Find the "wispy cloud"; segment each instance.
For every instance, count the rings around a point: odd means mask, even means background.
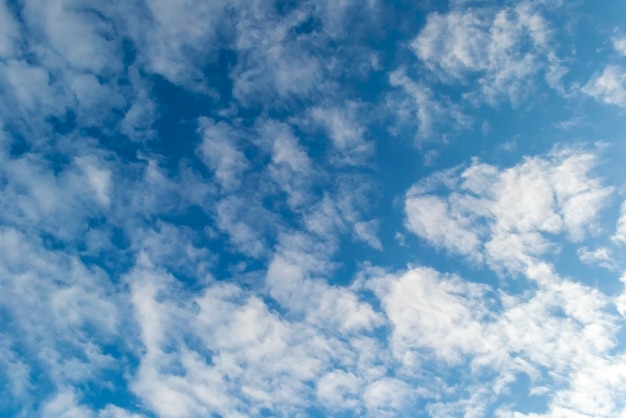
[[[600,247],[594,250],[589,249],[585,247],[581,247],[577,252],[581,261],[587,264],[596,264],[608,269],[612,270],[616,268],[616,265],[612,254],[610,249],[606,247]]]
[[[616,242],[621,243],[626,243],[626,203],[623,203],[620,212],[620,216],[617,222],[616,229],[614,234],[611,238]]]
[[[428,139],[432,139],[442,134],[441,126],[448,126],[454,129],[466,128],[471,124],[471,120],[458,105],[452,104],[449,99],[435,97],[431,89],[423,84],[414,81],[408,77],[403,69],[399,69],[390,74],[389,81],[391,85],[401,89],[401,94],[391,94],[387,101],[387,105],[398,122],[398,126],[392,130],[400,133],[406,125],[416,132],[417,143],[421,143]]]
[[[359,116],[359,105],[352,102],[341,108],[332,108],[316,107],[311,110],[311,117],[314,123],[322,126],[326,133],[330,138],[338,156],[337,160],[342,163],[357,165],[364,164],[374,151],[373,147],[373,143],[365,138],[365,130],[358,120],[364,119]]]

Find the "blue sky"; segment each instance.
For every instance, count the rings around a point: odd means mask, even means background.
[[[626,264],[626,140],[626,3],[615,0],[599,2],[544,0],[289,1],[151,0],[98,2],[81,0],[9,1],[0,2],[0,409],[5,417],[177,418],[196,417],[626,417]]]

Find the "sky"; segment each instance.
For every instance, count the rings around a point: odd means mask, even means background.
[[[626,1],[360,0],[112,0],[2,0],[0,10],[0,416],[57,418],[330,417],[464,417],[533,418],[626,417]]]

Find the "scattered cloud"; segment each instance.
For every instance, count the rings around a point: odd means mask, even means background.
[[[449,99],[441,100],[435,97],[430,88],[409,78],[404,70],[400,69],[389,74],[389,81],[392,86],[401,89],[402,95],[391,94],[387,101],[387,106],[397,119],[399,125],[391,131],[397,133],[401,132],[404,126],[408,126],[417,132],[416,137],[418,143],[435,138],[440,134],[442,126],[450,126],[454,129],[466,128],[471,124],[471,120],[460,107],[451,103]]]
[[[625,85],[626,79],[626,73],[621,67],[614,65],[609,65],[601,73],[594,76],[586,85],[582,87],[581,91],[599,101],[609,104],[616,105],[621,107],[626,106],[626,89]]]
[[[615,50],[621,54],[626,56],[626,38],[619,37],[617,38],[613,38],[613,46]]]
[[[620,217],[619,217],[614,235],[612,236],[612,240],[619,243],[626,243],[626,203],[623,203],[621,207],[620,213]]]
[[[354,231],[356,238],[366,243],[373,248],[382,251],[383,249],[380,239],[378,237],[378,232],[379,225],[376,220],[370,220],[372,221],[357,222],[354,227]]]
[[[365,130],[357,121],[358,108],[358,104],[354,103],[348,103],[344,109],[329,109],[317,107],[311,110],[311,117],[314,123],[321,125],[331,139],[333,145],[339,156],[339,161],[349,164],[363,164],[373,152],[373,144],[364,138]]]
[[[248,169],[248,161],[243,152],[238,147],[237,142],[237,133],[230,127],[222,122],[217,124],[210,120],[203,118],[199,122],[201,132],[203,137],[202,142],[199,148],[199,152],[207,165],[215,174],[218,183],[227,191],[240,187],[242,174]]]
[[[585,138],[615,138],[614,123],[595,123],[603,103],[624,107],[624,70],[615,56],[625,54],[625,40],[614,35],[610,58],[589,55],[594,39],[577,40],[580,19],[562,19],[561,2],[529,1],[500,5],[482,1],[455,1],[435,9],[428,1],[401,7],[376,1],[235,2],[186,0],[175,4],[162,0],[97,4],[81,0],[52,0],[44,4],[30,1],[0,3],[0,393],[0,410],[11,416],[119,418],[221,416],[383,416],[616,417],[625,415],[626,362],[623,337],[626,297],[619,253],[626,238],[626,203],[614,223],[611,196],[624,180],[602,162],[616,156],[600,154]],[[557,145],[567,133],[581,144]],[[596,99],[580,102],[571,89]]]
[[[616,268],[616,264],[614,260],[610,249],[606,247],[600,247],[594,250],[589,249],[586,247],[581,247],[577,252],[580,259],[584,263],[594,265],[592,264],[596,264],[602,267],[607,269],[612,270]]]
[[[594,154],[565,149],[554,152],[545,158],[530,158],[515,166],[504,170],[475,160],[468,168],[440,174],[419,182],[407,193],[405,203],[406,225],[409,230],[436,247],[480,261],[486,256],[486,262],[515,270],[526,265],[534,258],[551,250],[554,235],[566,232],[568,239],[575,242],[582,240],[585,234],[594,232],[593,223],[612,191],[611,187],[602,186],[599,180],[588,176],[595,160]],[[437,187],[450,190],[444,195],[437,193]]]
[[[454,8],[445,14],[433,13],[428,16],[426,24],[411,44],[411,48],[419,59],[444,83],[466,83],[469,77],[478,77],[477,84],[479,90],[469,95],[480,101],[495,104],[504,98],[514,104],[518,104],[527,92],[528,86],[539,69],[544,66],[549,49],[550,32],[549,26],[536,7],[529,2],[523,2],[514,7],[497,8]]]

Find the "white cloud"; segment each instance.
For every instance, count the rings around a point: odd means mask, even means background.
[[[141,416],[127,411],[114,405],[109,404],[103,409],[97,412],[85,405],[80,403],[77,395],[74,391],[65,389],[59,392],[49,399],[45,401],[39,411],[38,415],[47,418],[115,418],[141,418]]]
[[[279,253],[274,256],[268,268],[266,280],[270,295],[285,308],[299,315],[304,315],[307,321],[334,329],[338,329],[342,332],[353,332],[371,330],[381,323],[381,317],[367,304],[359,301],[358,297],[349,290],[332,286],[310,277],[312,275],[323,275],[328,273],[330,265],[324,265],[323,261],[329,254],[322,251],[318,252],[311,252],[314,247],[307,236],[284,236],[282,242]]]
[[[3,191],[3,197],[0,201],[3,212],[0,217],[11,225],[18,225],[29,231],[36,227],[39,231],[53,234],[57,239],[68,240],[81,239],[80,232],[86,230],[85,217],[96,214],[103,214],[109,211],[114,191],[113,182],[114,177],[112,164],[106,160],[106,154],[95,152],[91,155],[89,150],[83,149],[85,155],[69,161],[63,168],[55,170],[43,156],[33,153],[27,153],[15,159],[7,155],[0,154],[1,165],[0,176],[8,182]]]
[[[581,247],[577,252],[580,259],[583,263],[594,265],[594,263],[610,270],[614,269],[616,266],[612,253],[610,249],[606,247],[600,247],[593,250],[589,249],[586,247]]]
[[[155,0],[140,4],[125,3],[118,6],[121,20],[126,24],[129,35],[134,42],[139,55],[138,59],[144,68],[152,73],[161,75],[172,83],[199,90],[204,89],[204,81],[200,68],[204,63],[205,57],[211,52],[209,48],[219,28],[220,20],[226,18],[225,2],[206,2],[194,0],[185,0],[175,5],[163,0]]]
[[[614,65],[609,65],[604,69],[602,73],[593,77],[586,85],[582,87],[581,91],[599,101],[609,104],[616,105],[621,107],[626,106],[626,73],[621,67]]]
[[[97,113],[102,112],[108,113],[112,107],[122,107],[125,103],[124,99],[109,85],[100,81],[96,75],[89,73],[80,73],[69,76],[68,84],[71,91],[78,103],[79,116],[83,116],[87,125],[94,123],[94,118],[102,117]]]
[[[283,16],[277,16],[271,6],[264,4],[252,11],[240,10],[240,17],[235,23],[237,37],[236,44],[239,54],[246,59],[240,60],[230,73],[234,83],[233,94],[242,103],[253,103],[264,102],[275,97],[286,98],[307,96],[313,91],[318,89],[323,82],[324,64],[312,52],[308,45],[308,36],[296,37],[287,36],[298,26],[311,16],[307,7],[296,8]]]
[[[266,49],[254,47],[251,51],[250,61],[253,65],[238,67],[233,75],[235,80],[234,93],[239,100],[245,103],[253,103],[261,98],[265,99],[265,93],[270,92],[280,97],[301,96],[307,96],[320,82],[322,78],[320,64],[317,59],[293,47],[280,45],[266,46]]]
[[[357,222],[354,226],[354,233],[356,238],[366,243],[373,248],[382,251],[383,247],[379,237],[378,236],[378,221],[374,220],[369,221]]]
[[[406,406],[410,400],[412,389],[404,382],[398,379],[390,378],[383,378],[374,382],[368,386],[364,394],[364,401],[367,408],[377,416],[397,416]]]
[[[487,256],[487,262],[493,266],[501,265],[514,270],[525,267],[534,258],[550,250],[552,237],[565,231],[570,241],[580,242],[586,234],[595,232],[594,221],[613,189],[602,185],[598,179],[588,176],[595,162],[594,154],[570,150],[555,151],[546,158],[529,158],[514,167],[502,170],[475,160],[470,167],[460,172],[442,172],[418,183],[407,193],[405,203],[406,227],[432,245],[479,260]],[[438,182],[441,190],[450,189],[444,196],[433,193]]]
[[[111,172],[105,168],[97,167],[102,164],[95,157],[80,157],[75,160],[77,165],[85,176],[88,184],[92,188],[96,200],[101,204],[107,208],[111,202],[110,192],[111,194]]]
[[[610,415],[618,404],[605,377],[619,359],[609,357],[618,323],[606,310],[608,299],[597,291],[555,276],[547,266],[533,264],[527,275],[540,289],[512,297],[493,289],[427,268],[418,267],[392,274],[378,274],[348,287],[331,286],[322,279],[333,269],[330,257],[333,249],[308,236],[284,237],[268,268],[265,284],[270,299],[232,283],[205,280],[199,293],[187,293],[163,267],[174,270],[173,264],[163,260],[166,246],[147,233],[136,238],[145,248],[134,270],[126,278],[143,348],[135,348],[141,364],[130,376],[131,388],[147,408],[164,417],[218,413],[227,416],[258,415],[262,409],[293,415],[318,402],[330,412],[349,408],[367,416],[401,415],[412,409],[417,397],[439,411],[473,410],[476,417],[503,392],[516,372],[529,373],[533,386],[562,388],[562,392],[548,394],[553,409],[566,408],[581,410],[596,407]],[[84,296],[73,288],[57,298],[53,307],[65,321],[80,321],[73,311],[95,307],[103,313],[102,302],[72,302]],[[74,397],[63,395],[50,404],[49,411],[106,417],[127,414],[111,406],[99,412],[91,412]],[[475,173],[466,175],[468,189],[489,194],[502,171],[494,167],[474,164]],[[440,368],[455,368],[464,379],[461,386],[452,387],[421,371],[427,366],[441,377]],[[602,389],[602,404],[580,404],[587,375]],[[361,294],[362,285],[373,290],[381,302],[381,310],[364,301]],[[180,242],[185,234],[163,228],[161,240]],[[457,405],[449,398],[463,398],[467,387],[476,388],[477,395]],[[498,376],[486,382],[501,382],[493,390],[481,387],[485,372]],[[372,333],[389,325],[390,338],[379,340]],[[112,297],[89,288],[90,296],[105,301]],[[7,246],[25,255],[30,253],[12,241]],[[179,255],[175,247],[173,257],[199,262],[191,256]],[[94,360],[81,374],[97,365],[98,356],[91,355]],[[75,371],[70,381],[85,379]],[[604,370],[592,375],[592,367]]]
[[[199,244],[198,236],[201,232],[164,222],[159,220],[152,227],[144,226],[133,229],[131,247],[137,254],[143,254],[146,258],[173,273],[195,277],[201,283],[210,278],[209,269],[216,257],[205,247]]]
[[[241,185],[241,178],[243,174],[248,168],[248,161],[243,152],[238,147],[238,135],[236,131],[223,122],[216,123],[206,118],[199,119],[200,130],[203,138],[200,146],[199,151],[205,163],[210,169],[214,171],[217,181],[227,192],[237,188]]]
[[[336,232],[345,228],[345,224],[340,209],[334,199],[327,194],[324,194],[323,198],[318,202],[315,205],[312,211],[308,213],[304,220],[304,224],[307,230],[318,235],[326,237],[332,237]]]
[[[17,103],[24,112],[41,111],[48,113],[57,113],[51,111],[54,99],[56,95],[54,89],[49,82],[49,75],[45,69],[27,64],[21,61],[11,60],[2,69],[6,77],[6,81],[12,90]]]
[[[400,125],[391,132],[400,131],[402,126],[409,126],[416,125],[416,139],[420,142],[426,139],[431,139],[438,135],[446,136],[441,131],[449,131],[451,126],[454,130],[468,127],[471,123],[469,117],[465,115],[459,106],[447,100],[436,97],[429,86],[416,82],[407,76],[405,70],[399,69],[389,74],[389,81],[391,85],[402,89],[402,93],[398,95],[390,95],[387,100],[387,105]],[[441,129],[445,125],[447,129]]]
[[[310,159],[299,143],[297,138],[292,134],[287,126],[274,124],[264,126],[265,130],[264,134],[267,136],[272,136],[272,162],[278,165],[285,164],[294,172],[306,174],[311,170],[312,163]]]
[[[620,212],[620,216],[617,222],[616,229],[611,239],[615,242],[620,243],[626,243],[626,201],[621,206]]]
[[[327,415],[412,416],[418,406],[429,414],[483,416],[502,402],[518,374],[528,374],[531,392],[546,397],[549,415],[618,415],[625,408],[618,389],[625,386],[624,358],[616,341],[626,307],[624,292],[614,297],[559,275],[541,259],[561,236],[576,243],[601,230],[593,225],[611,190],[590,174],[595,156],[575,149],[532,158],[505,169],[475,161],[468,168],[439,172],[412,187],[404,202],[406,227],[430,245],[485,262],[496,270],[514,270],[518,293],[487,285],[422,266],[390,273],[368,266],[355,282],[334,257],[346,234],[382,251],[378,221],[372,221],[370,179],[361,172],[375,158],[367,106],[357,99],[347,100],[331,76],[369,75],[349,47],[334,48],[368,13],[384,5],[370,1],[366,9],[355,1],[305,3],[280,12],[269,2],[162,1],[101,5],[57,0],[44,4],[21,2],[19,23],[4,3],[0,5],[0,42],[3,131],[0,140],[0,310],[5,326],[0,333],[0,364],[4,405],[15,406],[23,416],[130,418],[139,414],[95,400],[100,390],[128,390],[126,401],[137,401],[136,410],[165,417],[303,415],[313,406]],[[533,77],[558,60],[548,52],[549,30],[540,14],[525,3],[499,11],[473,9],[432,15],[412,45],[416,54],[441,81],[463,83],[477,76],[486,101],[516,100]],[[409,67],[388,74],[395,91],[385,96],[389,109],[398,113],[399,128],[417,125],[419,140],[447,134],[472,122],[451,99],[436,94],[427,76],[413,81]],[[188,160],[176,161],[151,147],[160,141],[153,124],[160,108],[149,83],[168,85],[167,81],[215,101],[205,111],[229,120],[197,119],[201,142]],[[222,67],[225,87],[233,82],[232,99],[211,90],[205,65],[227,49],[234,59]],[[581,260],[608,263],[608,248],[581,247]],[[320,144],[311,124],[323,129],[332,147],[329,160],[319,160]],[[67,132],[56,132],[51,121],[76,115]],[[27,142],[22,152],[10,152],[13,133]],[[621,215],[613,241],[626,241]],[[519,405],[506,405],[500,413],[518,414]],[[382,71],[387,58],[381,52],[378,64],[367,64]],[[498,279],[508,286],[513,278],[502,273]],[[598,98],[609,97],[605,81]]]
[[[222,231],[228,234],[231,243],[235,246],[237,250],[251,257],[259,257],[267,253],[267,249],[265,233],[272,232],[272,226],[277,227],[278,225],[273,223],[275,216],[265,209],[253,203],[246,201],[243,197],[237,196],[229,196],[219,201],[216,207],[216,215],[217,227]]]
[[[109,14],[105,7],[88,9],[76,1],[56,0],[48,2],[43,6],[34,2],[26,2],[23,15],[27,23],[34,30],[36,39],[40,40],[50,51],[59,56],[68,64],[76,70],[90,72],[97,74],[119,70],[121,64],[120,55],[120,46],[116,38],[116,29],[110,20],[100,18]]]
[[[141,415],[129,412],[123,409],[113,405],[108,405],[102,410],[98,412],[98,418],[141,418]]]
[[[353,358],[365,355],[367,351],[357,352],[349,346],[359,341],[343,341],[333,336],[338,330],[324,319],[310,318],[312,322],[290,321],[270,310],[263,300],[244,291],[235,284],[212,283],[197,295],[175,294],[171,293],[173,277],[157,271],[150,265],[140,265],[126,278],[131,285],[137,320],[142,331],[142,340],[146,350],[132,387],[136,394],[154,411],[163,417],[186,416],[218,413],[225,416],[246,416],[258,414],[263,407],[273,411],[290,414],[309,405],[316,393],[311,391],[312,384],[319,381],[317,393],[325,403],[333,403],[332,395],[324,391],[324,385],[330,384],[331,375],[339,376],[340,372],[332,372],[334,366],[354,368]],[[323,304],[318,312],[345,320],[348,332],[356,325],[350,325],[350,316],[343,312],[332,313],[332,306]],[[348,379],[336,384],[349,390],[362,386],[360,377],[355,381]],[[345,292],[331,304],[349,304],[349,294]],[[315,282],[309,282],[300,291],[302,295],[319,296],[320,292],[307,293],[304,289]],[[284,274],[289,274],[288,270],[280,270]],[[325,293],[333,292],[329,287]]]
[[[548,48],[549,34],[548,24],[533,5],[527,2],[523,2],[514,7],[497,10],[490,7],[480,8],[454,8],[446,14],[433,13],[428,16],[426,24],[411,44],[412,49],[420,60],[445,83],[464,83],[467,77],[478,75],[478,100],[494,104],[504,98],[516,105],[527,92],[529,84],[537,73],[544,65],[549,52]]]
[[[12,15],[17,9],[7,10],[4,5],[0,13],[3,29],[0,38],[0,52],[5,58],[0,68],[3,78],[4,99],[0,105],[6,122],[11,124],[28,142],[44,142],[50,135],[50,122],[69,118],[66,135],[78,126],[106,128],[101,123],[110,123],[117,118],[118,112],[132,107],[138,85],[136,78],[128,83],[123,61],[124,49],[122,40],[128,40],[125,26],[114,6],[88,4],[79,0],[53,0],[42,6],[34,2],[25,2],[19,9],[19,25]],[[127,128],[122,130],[132,134]]]
[[[362,384],[359,378],[353,374],[348,372],[334,370],[322,377],[317,384],[317,396],[321,403],[326,407],[333,410],[350,410],[356,412],[360,410],[360,400],[358,396],[361,390],[360,385]]]
[[[156,106],[149,94],[146,90],[140,90],[132,101],[132,103],[125,114],[123,119],[120,123],[121,132],[135,140],[154,137],[155,133],[151,128],[155,119],[156,111]]]
[[[443,277],[436,271],[425,268],[415,268],[398,277],[385,277],[369,282],[366,286],[371,286],[381,300],[385,311],[393,327],[391,345],[394,356],[406,369],[406,373],[417,373],[426,357],[426,352],[451,364],[458,364],[465,353],[479,350],[478,345],[482,345],[481,320],[485,320],[485,309],[481,306],[484,290],[480,286],[463,281],[456,277]]]
[[[489,41],[487,29],[488,25],[478,16],[472,13],[465,15],[460,12],[455,11],[445,15],[433,14],[428,16],[427,24],[413,41],[411,47],[419,58],[434,67],[438,66],[445,72],[455,77],[461,77],[465,71],[480,70],[489,62],[482,56],[488,52],[484,45]]]
[[[131,89],[121,88],[116,82],[118,77],[123,76],[121,23],[114,18],[114,12],[105,6],[88,5],[80,1],[53,0],[42,6],[34,2],[26,2],[20,9],[19,35],[24,38],[17,44],[15,34],[9,34],[14,44],[12,50],[13,54],[0,71],[5,73],[18,107],[6,109],[6,116],[19,119],[19,112],[38,112],[29,118],[32,127],[44,122],[47,115],[62,115],[71,107],[80,122],[91,126],[111,117],[112,108],[122,108],[126,103],[125,94]],[[7,22],[9,31],[16,26]]]
[[[472,224],[471,220],[462,213],[457,214],[454,210],[450,210],[446,201],[436,196],[421,196],[408,194],[405,203],[405,211],[407,215],[406,225],[408,229],[423,238],[436,247],[446,248],[454,252],[466,255],[476,255],[480,241],[477,234],[468,228]]]
[[[347,103],[345,107],[332,109],[319,107],[311,109],[311,116],[314,122],[321,125],[326,132],[339,155],[339,160],[344,163],[353,164],[357,165],[366,162],[367,158],[371,156],[373,151],[373,144],[364,138],[366,130],[357,122],[358,108],[358,104],[354,103]]]
[[[335,43],[353,34],[352,27],[363,33],[371,28],[367,23],[376,19],[377,1],[368,1],[366,7],[352,0],[337,2],[321,0],[284,8],[279,13],[272,3],[261,1],[256,2],[254,8],[243,1],[234,8],[230,8],[235,46],[238,56],[237,62],[229,73],[233,83],[233,95],[238,101],[247,105],[260,103],[282,106],[295,100],[320,96],[338,98],[337,86],[333,79],[338,75],[362,76],[372,69],[371,49],[348,45],[340,50],[334,48]],[[340,103],[346,102],[341,98]]]
[[[162,167],[162,163],[159,159],[141,155],[138,164],[118,165],[115,169],[125,174],[115,178],[115,195],[117,204],[113,213],[109,213],[109,217],[114,217],[116,223],[127,228],[137,227],[137,221],[143,228],[146,217],[171,213],[178,213],[191,206],[205,207],[207,201],[212,200],[217,194],[217,185],[202,178],[182,163],[176,174],[170,176],[166,169]]]
[[[427,410],[434,416],[448,416],[461,413],[474,417],[484,416],[490,405],[496,405],[521,372],[530,378],[529,394],[545,396],[548,406],[548,416],[560,416],[559,411],[582,414],[593,414],[602,411],[600,416],[616,416],[624,406],[616,387],[626,379],[625,369],[619,365],[613,374],[612,368],[621,363],[623,354],[613,352],[616,346],[615,336],[621,325],[621,320],[612,313],[612,300],[595,289],[558,277],[548,264],[536,263],[527,272],[528,279],[535,281],[537,288],[515,296],[501,290],[497,293],[489,286],[474,283],[427,268],[417,267],[391,274],[372,269],[364,283],[375,291],[392,326],[391,349],[394,357],[402,364],[401,373],[397,375],[423,390],[419,395],[427,400]],[[440,377],[451,371],[458,371],[453,385],[448,386]],[[437,370],[432,380],[423,370]],[[591,386],[595,396],[587,396]],[[414,375],[418,380],[409,380]]]
[[[292,210],[297,211],[304,209],[305,205],[312,203],[313,198],[310,190],[314,180],[316,167],[307,152],[289,126],[272,121],[268,121],[259,128],[261,138],[260,145],[262,149],[270,155],[272,161],[268,168],[268,175],[287,195],[287,204]]]
[[[97,379],[106,382],[102,372],[116,370],[116,360],[100,345],[104,342],[115,345],[121,332],[127,331],[129,325],[121,322],[125,311],[124,298],[119,295],[107,276],[99,269],[86,267],[76,258],[59,251],[52,251],[46,248],[40,238],[26,235],[12,228],[5,227],[0,230],[2,253],[0,257],[0,282],[3,289],[0,305],[7,318],[7,327],[2,331],[19,339],[19,347],[16,341],[1,349],[0,361],[9,363],[8,368],[16,380],[10,383],[17,397],[25,411],[41,398],[41,383],[48,383],[51,388],[60,390]],[[59,399],[51,404],[50,416],[59,416],[63,413],[76,414],[67,395],[59,395]],[[132,336],[127,341],[131,343]]]
[[[613,39],[613,46],[616,51],[625,56],[626,56],[626,38],[618,37],[614,38]]]
[[[620,281],[623,287],[622,293],[615,298],[615,304],[618,311],[622,317],[626,318],[626,274],[622,274],[621,278],[620,276]]]
[[[47,401],[40,412],[42,417],[49,418],[57,417],[62,418],[74,418],[89,417],[93,416],[92,411],[88,408],[77,403],[75,398],[75,394],[70,391],[57,394],[55,397]]]
[[[6,3],[3,3],[0,7],[0,30],[0,57],[5,58],[13,57],[16,53],[18,48],[16,44],[20,37],[18,25],[9,11]]]

